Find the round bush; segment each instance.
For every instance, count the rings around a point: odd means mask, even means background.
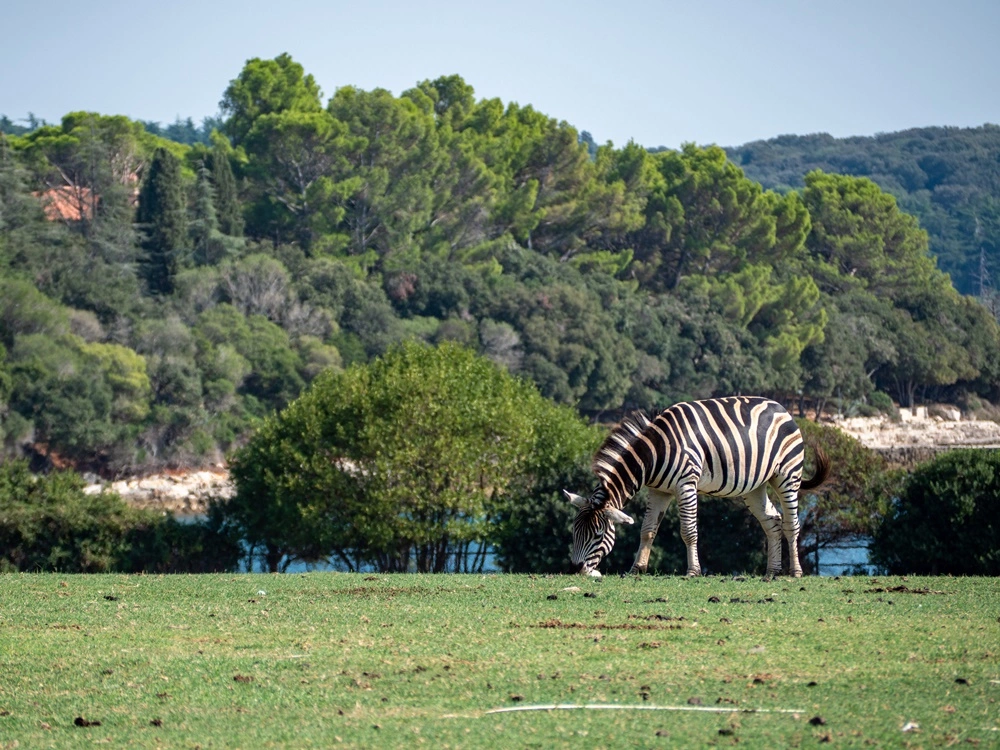
[[[876,530],[871,551],[872,562],[892,574],[1000,575],[1000,450],[964,449],[949,452],[919,467],[908,479],[900,496]]]

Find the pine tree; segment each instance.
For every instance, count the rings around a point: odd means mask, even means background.
[[[239,238],[227,236],[220,231],[215,204],[215,193],[207,167],[203,163],[198,171],[190,232],[191,245],[195,264],[199,266],[208,265],[217,265],[228,257],[236,253],[243,241]]]
[[[223,233],[232,237],[242,237],[244,223],[237,193],[236,183],[227,154],[217,146],[212,152],[212,178],[215,189],[215,203],[219,228]]]
[[[145,276],[150,294],[165,295],[173,293],[175,273],[185,264],[187,248],[187,227],[186,204],[181,175],[181,163],[173,154],[161,147],[154,154],[146,181],[139,196],[137,220],[144,237],[142,244],[145,253],[144,266]]]

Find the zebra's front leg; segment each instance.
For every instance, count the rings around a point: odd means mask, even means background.
[[[781,546],[782,518],[775,507],[768,498],[765,485],[753,490],[744,497],[744,501],[747,507],[759,522],[765,534],[768,561],[766,575],[771,576],[779,575],[781,570]]]
[[[637,575],[645,573],[647,569],[650,550],[670,499],[670,495],[654,490],[650,490],[640,534],[640,544],[630,574]]]
[[[700,576],[702,571],[699,560],[697,545],[698,539],[697,516],[697,489],[695,484],[687,484],[677,488],[677,498],[681,537],[685,544],[687,553],[687,576]]]

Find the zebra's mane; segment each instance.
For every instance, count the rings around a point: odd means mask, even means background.
[[[614,427],[595,454],[592,463],[592,471],[599,476],[606,476],[608,471],[605,465],[609,463],[613,465],[619,461],[624,453],[638,440],[651,423],[647,414],[640,409],[629,413]]]

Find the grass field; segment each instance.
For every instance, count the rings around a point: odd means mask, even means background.
[[[300,575],[146,576],[0,575],[0,748],[120,746],[200,748],[328,747],[592,747],[811,746],[819,744],[892,747],[1000,746],[1000,582],[992,579],[910,578],[694,579],[650,577],[600,580],[565,577],[308,573]],[[541,704],[610,705],[628,708],[492,711]]]

